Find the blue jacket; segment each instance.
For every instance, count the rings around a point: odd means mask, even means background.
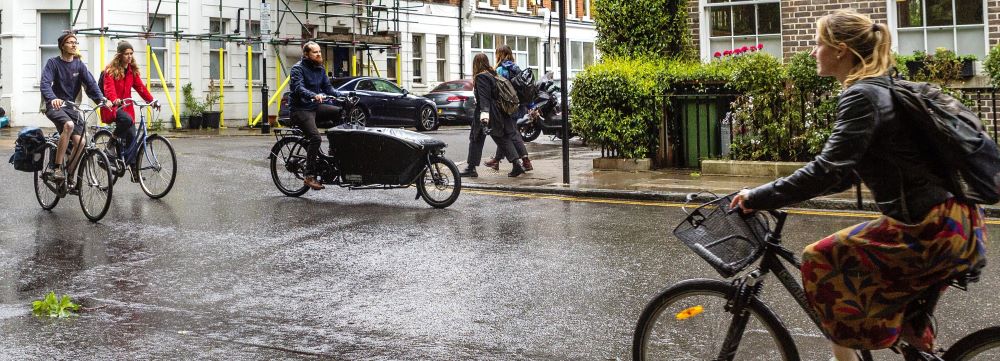
[[[516,63],[510,60],[506,60],[501,63],[496,69],[497,74],[509,80],[515,76],[519,75],[522,71]]]
[[[290,75],[290,90],[289,111],[310,110],[315,110],[318,105],[313,99],[316,95],[321,93],[332,96],[341,96],[341,92],[335,90],[326,74],[325,68],[321,64],[317,64],[305,58],[303,58],[291,68]]]
[[[64,61],[57,56],[47,60],[43,70],[40,82],[40,89],[45,102],[46,109],[51,108],[51,101],[55,99],[61,99],[65,101],[75,101],[81,91],[81,85],[85,86],[87,95],[96,102],[105,99],[90,71],[78,57],[69,62]]]

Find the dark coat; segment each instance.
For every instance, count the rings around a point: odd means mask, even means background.
[[[488,72],[483,72],[475,76],[474,84],[474,92],[476,100],[476,105],[474,121],[479,121],[481,112],[488,112],[490,116],[489,124],[490,134],[498,136],[514,131],[514,129],[508,129],[509,117],[500,110],[499,106],[495,106],[494,97],[496,84],[492,74]]]
[[[324,93],[330,96],[341,96],[340,92],[333,87],[322,64],[317,64],[303,57],[302,59],[291,68],[289,87],[291,92],[289,106],[289,111],[309,110],[311,111],[316,109],[318,105],[313,99],[318,93]]]
[[[926,149],[912,126],[907,126],[905,114],[896,113],[889,88],[890,84],[887,76],[859,80],[840,95],[837,108],[837,118],[831,135],[820,154],[813,160],[791,175],[751,190],[746,206],[755,209],[774,209],[810,199],[816,196],[844,191],[860,178],[871,191],[879,208],[884,215],[906,223],[919,223],[931,208],[952,196],[948,189],[946,175],[937,158]]]

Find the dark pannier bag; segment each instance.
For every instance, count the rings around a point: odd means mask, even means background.
[[[23,129],[19,133],[15,145],[15,150],[9,161],[17,171],[32,172],[43,170],[43,164],[45,139],[41,128],[32,127]]]
[[[444,143],[432,137],[419,133],[395,128],[369,128],[347,125],[342,125],[326,131],[332,154],[337,160],[343,183],[361,185],[379,184],[390,185],[403,185],[412,183],[425,166],[428,153],[445,147]]]

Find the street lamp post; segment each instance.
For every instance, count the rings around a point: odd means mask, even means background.
[[[555,0],[559,2],[559,51],[560,73],[561,101],[562,123],[562,150],[563,172],[563,183],[568,185],[570,181],[569,172],[569,129],[568,86],[568,77],[566,43],[566,11],[565,0]]]

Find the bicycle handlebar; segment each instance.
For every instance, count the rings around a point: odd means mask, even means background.
[[[62,108],[75,108],[86,112],[90,112],[94,111],[98,108],[103,107],[107,108],[109,103],[104,99],[94,107],[88,106],[84,104],[77,104],[74,102],[66,100],[63,101]]]
[[[121,100],[124,102],[128,102],[132,104],[141,108],[143,107],[158,106],[160,101],[154,99],[152,102],[145,102],[145,100],[138,98],[123,98],[119,100]]]

